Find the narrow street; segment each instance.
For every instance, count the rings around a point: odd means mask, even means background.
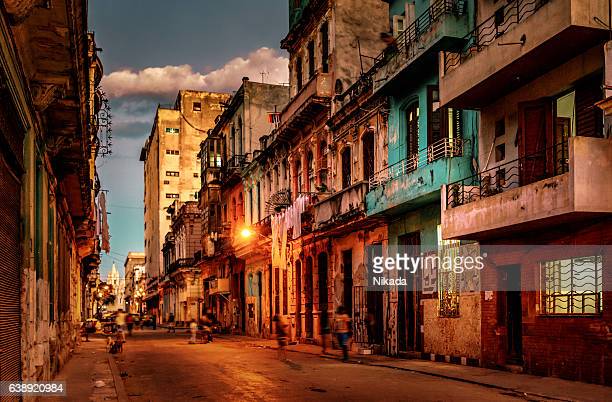
[[[356,363],[346,364],[334,359],[300,353],[288,352],[288,362],[279,361],[275,350],[259,348],[252,344],[221,337],[212,343],[192,345],[188,344],[188,335],[182,331],[172,334],[159,330],[138,332],[126,343],[124,352],[117,359],[129,399],[134,401],[183,400],[322,400],[414,400],[429,401],[450,400],[461,401],[482,400],[493,401],[518,400],[514,396],[506,395],[500,390],[410,372],[370,366]]]

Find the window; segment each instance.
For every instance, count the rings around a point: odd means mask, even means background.
[[[496,162],[500,162],[504,160],[505,158],[505,143],[504,143],[497,145],[495,148],[495,160]]]
[[[295,67],[296,73],[296,83],[298,93],[302,89],[303,85],[303,70],[302,59],[303,58],[299,57],[296,60],[296,69]]]
[[[170,184],[170,181],[168,180],[164,180],[164,184],[166,185]]]
[[[179,155],[179,150],[175,150],[167,149],[166,152],[167,155]]]
[[[372,176],[374,172],[374,131],[368,131],[362,138],[363,166],[363,170],[364,180],[368,180]]]
[[[443,264],[439,268],[438,290],[439,306],[439,317],[459,317],[459,301],[460,279],[460,274],[456,272],[454,268],[446,269]],[[439,224],[437,228],[438,234],[438,245],[439,261],[454,261],[459,255],[460,241],[456,240],[442,240],[441,227]]]
[[[193,173],[193,177],[195,178],[199,178],[199,174],[196,172],[197,173]]]
[[[177,199],[179,198],[179,194],[173,193],[166,193],[166,198],[169,199]]]
[[[350,146],[346,146],[342,151],[341,155],[342,177],[342,189],[346,188],[350,186],[352,181],[351,176],[351,153]]]
[[[405,16],[403,15],[394,15],[393,18],[393,34],[396,38],[397,37],[404,32],[405,28]]]
[[[302,181],[303,179],[301,162],[298,160],[296,163],[296,184],[297,188],[296,189],[296,193],[299,193],[303,191],[302,186]]]
[[[316,70],[315,53],[315,45],[314,41],[311,40],[308,44],[308,68],[309,78],[312,78],[315,74]]]
[[[413,155],[418,153],[418,135],[419,125],[418,121],[419,115],[419,105],[417,101],[410,104],[406,110],[406,119],[407,124],[406,128],[407,150],[407,156],[409,157]]]
[[[307,157],[308,179],[309,188],[308,191],[314,193],[316,189],[315,188],[315,163],[313,153],[309,150]]]
[[[177,171],[166,171],[166,176],[177,177],[179,177],[179,172]]]
[[[497,138],[503,136],[505,133],[505,120],[503,117],[495,122],[495,138]]]
[[[324,22],[321,27],[320,31],[321,39],[321,67],[323,73],[329,73],[329,26],[328,22]]]
[[[171,134],[179,134],[180,131],[179,128],[166,128],[165,131],[166,133]]]
[[[193,102],[193,111],[198,112],[202,111],[201,110],[201,102]]]
[[[561,260],[540,262],[540,276],[543,288],[541,295],[541,313],[549,315],[569,315],[598,314],[603,311],[602,294],[602,255],[597,256],[577,257]]]

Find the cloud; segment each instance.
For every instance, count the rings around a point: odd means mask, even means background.
[[[197,72],[189,65],[185,65],[158,67],[150,67],[137,71],[126,69],[113,72],[103,78],[102,86],[110,98],[117,98],[138,96],[155,98],[160,96],[173,97],[179,89],[205,90],[219,92],[229,92],[237,89],[240,85],[242,77],[247,76],[254,80],[259,80],[262,72],[267,72],[266,82],[275,84],[288,82],[288,59],[272,49],[263,47],[251,53],[246,58],[237,57],[229,61],[219,69],[206,73]]]

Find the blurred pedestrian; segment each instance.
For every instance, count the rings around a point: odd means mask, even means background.
[[[115,318],[115,322],[118,328],[118,329],[125,330],[126,320],[126,315],[122,309],[119,309]]]
[[[273,319],[275,326],[275,333],[278,344],[278,358],[282,361],[286,361],[286,348],[288,344],[289,326],[287,322],[283,316],[276,314]]]
[[[134,325],[134,317],[130,314],[128,314],[126,318],[126,323],[128,332],[128,336],[132,336],[132,333]]]
[[[171,333],[175,333],[176,331],[176,327],[175,318],[173,313],[170,313],[168,321],[168,333],[173,332]]]
[[[153,314],[151,318],[152,322],[153,330],[156,330],[157,324],[157,318],[155,314]]]
[[[331,329],[329,321],[329,312],[325,309],[321,312],[320,319],[321,336],[322,344],[322,354],[327,354],[327,349],[328,339],[331,333]]]
[[[191,335],[191,337],[189,343],[194,344],[196,343],[196,339],[198,328],[198,326],[195,320],[196,319],[191,319],[189,327]]]
[[[339,306],[336,312],[334,327],[334,329],[338,342],[342,349],[343,353],[343,361],[348,361],[349,357],[348,348],[351,326],[351,321],[350,317],[346,314],[346,310],[343,306]]]

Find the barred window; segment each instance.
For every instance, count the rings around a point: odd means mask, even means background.
[[[440,264],[439,268],[438,281],[439,317],[459,317],[459,301],[460,279],[460,274],[453,269],[445,269],[444,264]],[[460,241],[456,240],[442,240],[441,231],[441,226],[438,225],[439,258],[441,262],[447,260],[454,261],[459,254]]]
[[[568,315],[597,314],[603,312],[602,295],[602,255],[596,256],[579,257],[561,260],[540,262],[540,275],[542,282],[541,303],[541,313],[551,315]]]
[[[180,131],[179,128],[166,128],[165,131],[166,133],[173,134],[179,134]]]

